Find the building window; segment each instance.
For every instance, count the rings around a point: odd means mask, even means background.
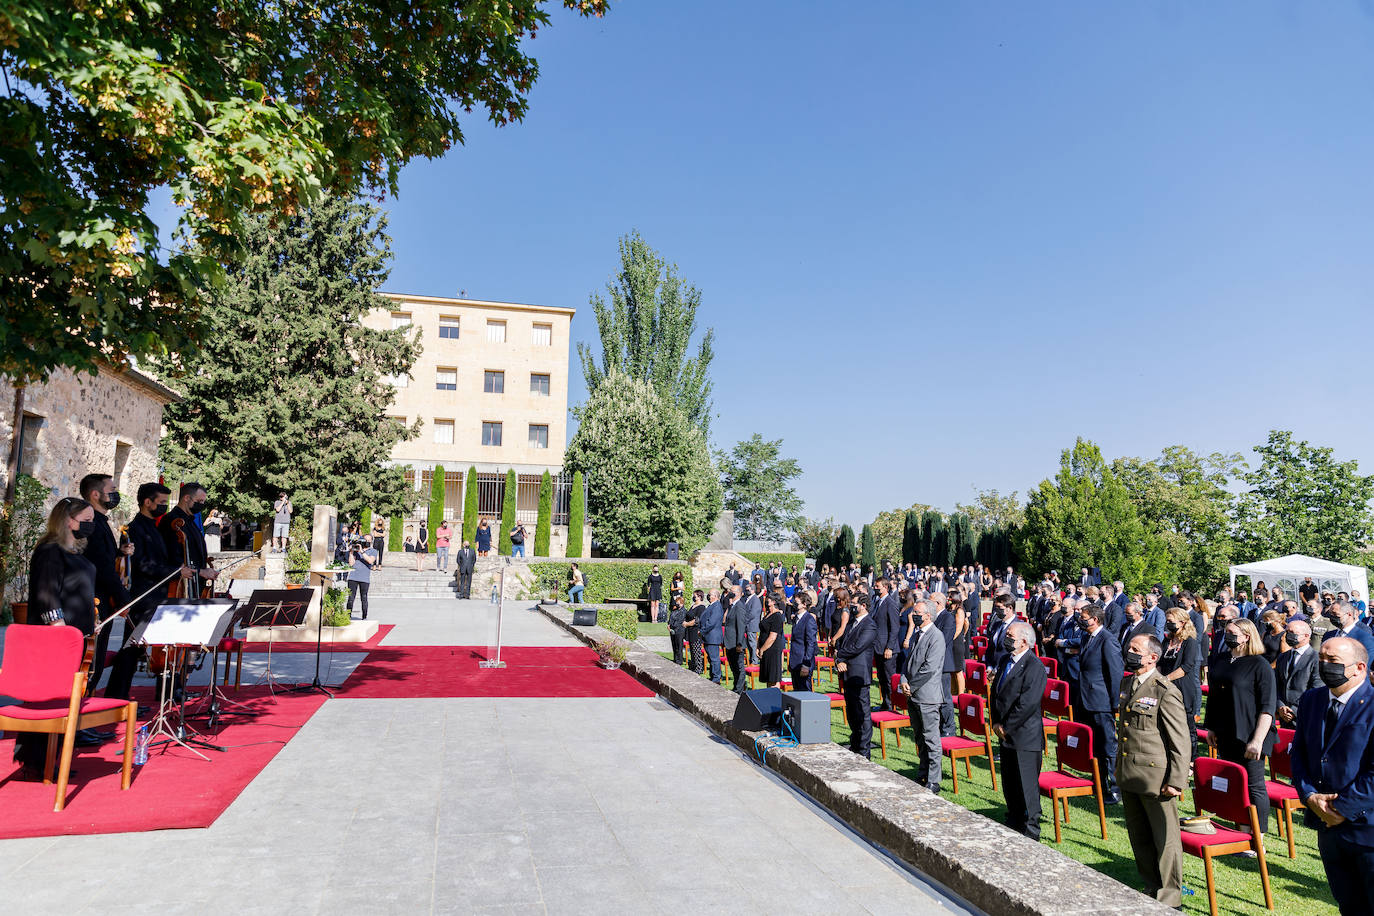
[[[408,387],[409,377],[405,375],[399,376],[387,375],[382,377],[382,381],[399,389]]]
[[[550,376],[547,374],[531,374],[530,379],[530,393],[532,394],[546,397],[550,395]]]
[[[485,446],[502,446],[502,423],[498,422],[483,422],[482,427],[482,444]]]
[[[454,421],[450,419],[437,419],[433,421],[434,423],[434,444],[452,444],[454,440]]]
[[[536,346],[551,346],[552,342],[552,324],[545,324],[537,323],[533,325],[532,343]]]
[[[491,343],[506,343],[506,322],[503,320],[488,320],[486,324],[487,330],[487,340]]]
[[[39,462],[40,452],[40,433],[46,423],[43,417],[31,414],[24,414],[22,419],[18,447],[19,460],[17,473],[36,477],[36,469]]]
[[[407,327],[412,324],[412,314],[408,312],[392,312],[391,319],[391,325],[392,329],[397,329]]]
[[[491,393],[500,394],[504,393],[504,371],[488,370],[484,372],[484,393]]]
[[[456,368],[438,367],[436,375],[436,390],[456,390]]]
[[[113,478],[117,489],[133,489],[129,486],[125,486],[130,482],[125,480],[125,473],[131,451],[131,444],[116,440]]]
[[[548,448],[548,425],[529,425],[528,443],[531,448],[544,449]]]
[[[439,337],[442,339],[459,339],[460,324],[458,317],[441,316],[439,320]]]

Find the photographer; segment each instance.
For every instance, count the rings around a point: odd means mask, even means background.
[[[372,568],[379,562],[377,553],[366,536],[352,540],[349,551],[349,559],[353,566],[348,578],[349,591],[347,605],[351,619],[355,596],[361,593],[361,619],[366,620],[368,616],[368,594]]]
[[[280,492],[278,498],[273,505],[274,518],[273,529],[273,553],[284,553],[288,542],[293,509],[290,499],[285,492]]]

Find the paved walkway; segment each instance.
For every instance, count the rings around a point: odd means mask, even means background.
[[[329,701],[210,829],[0,842],[0,900],[8,911],[31,913],[185,912],[190,913],[673,913],[689,910],[928,914],[962,912],[728,745],[659,699],[463,699]],[[374,618],[398,624],[387,644],[483,644],[473,635],[487,606],[480,602],[427,602],[419,606],[374,604]],[[534,611],[507,606],[506,633],[521,644],[564,645],[571,639]]]

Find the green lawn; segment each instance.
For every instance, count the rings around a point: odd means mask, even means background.
[[[1276,914],[1336,916],[1337,910],[1324,876],[1313,831],[1296,823],[1296,859],[1288,859],[1286,841],[1277,836],[1277,812],[1272,812],[1265,847]],[[1091,797],[1070,800],[1072,822],[1063,828],[1063,841],[1056,847],[1048,799],[1043,802],[1042,842],[1134,888],[1140,886],[1120,807],[1107,807],[1108,840],[1101,840],[1095,802]],[[1214,872],[1219,914],[1266,914],[1257,861],[1228,855],[1215,861]],[[1000,822],[1005,810],[999,773],[999,790],[992,791],[987,762],[974,759],[972,779],[966,778],[960,763],[960,793],[954,794],[947,758],[944,765],[943,797]],[[877,733],[874,737],[873,761],[914,779],[918,762],[910,729],[906,728],[900,750],[889,733],[886,761],[880,757]],[[1184,855],[1184,887],[1195,892],[1184,896],[1184,912],[1208,914],[1205,872],[1201,858]],[[839,709],[832,711],[832,737],[837,743],[846,744],[850,734]],[[814,686],[819,690],[835,690],[834,681],[825,675]],[[1181,814],[1194,814],[1190,792],[1180,803]],[[1045,768],[1054,767],[1053,741]],[[871,695],[874,706],[880,701],[876,687]],[[1295,821],[1301,821],[1301,812],[1295,812]],[[728,664],[723,666],[728,683]]]

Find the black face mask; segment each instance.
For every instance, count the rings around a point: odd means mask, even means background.
[[[1004,651],[1009,652],[1014,652],[1015,648],[1015,639],[1011,635],[1007,635],[1002,638],[1001,645]]]
[[[201,500],[193,503],[191,508],[193,513],[198,513],[203,511],[207,501]]]
[[[1340,617],[1338,612],[1329,608],[1328,610],[1323,611],[1322,616],[1335,624],[1340,625]]]
[[[167,505],[157,505],[151,508],[150,513],[154,518],[159,518],[163,516],[167,513],[168,509]]]
[[[94,521],[81,521],[78,525],[74,533],[76,538],[81,539],[89,539],[95,532],[95,525]]]
[[[120,504],[121,496],[118,491],[114,491],[109,496],[102,500],[102,506],[108,510],[113,510]]]
[[[1291,632],[1287,632],[1284,637],[1285,643],[1290,647],[1296,648],[1300,642],[1300,637],[1298,634]]]
[[[1134,672],[1139,671],[1143,664],[1142,656],[1138,653],[1133,651],[1127,651],[1124,656],[1124,666],[1126,670]]]
[[[1320,661],[1318,667],[1319,677],[1328,688],[1334,689],[1343,685],[1347,680],[1345,663],[1330,661]]]
[[[1166,633],[1172,635],[1177,634],[1180,630],[1179,624],[1170,622],[1166,626]]]
[[[1237,648],[1241,643],[1241,638],[1238,634],[1226,633],[1224,637],[1224,642],[1227,647],[1231,649]]]

